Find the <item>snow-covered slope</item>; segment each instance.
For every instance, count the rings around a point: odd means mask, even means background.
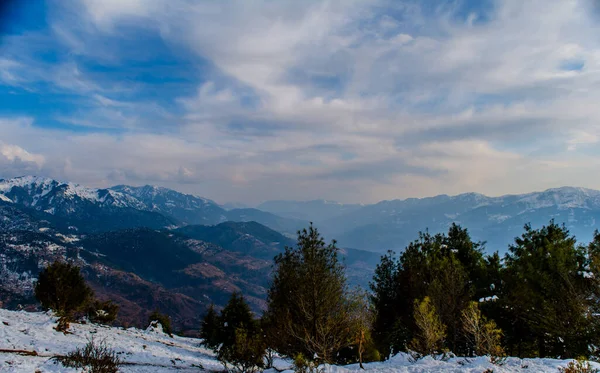
[[[121,368],[121,372],[141,372],[222,371],[223,367],[215,358],[213,353],[199,346],[201,340],[176,336],[172,338],[165,335],[158,329],[150,328],[146,330],[114,328],[90,324],[72,324],[68,334],[59,333],[53,329],[56,324],[55,318],[42,313],[32,313],[0,310],[0,371],[9,373],[24,372],[77,372],[73,369],[67,369],[50,358],[65,354],[84,345],[93,337],[95,341],[105,341],[107,345],[116,351],[125,363]],[[558,372],[558,368],[566,366],[568,361],[549,359],[525,359],[509,358],[503,366],[495,366],[485,357],[469,359],[461,358],[453,358],[447,361],[441,361],[425,358],[413,363],[405,354],[399,354],[385,362],[371,363],[365,364],[366,372],[415,373],[443,372],[448,373],[480,373],[490,368],[496,373],[513,373],[520,372],[537,373]],[[326,366],[325,372],[338,373],[363,372],[356,364],[347,366]],[[278,370],[291,373],[289,362],[278,359],[275,365]],[[35,352],[36,356],[31,356],[15,353],[19,351]],[[599,364],[591,363],[596,368],[600,368]],[[271,373],[278,372],[272,368]]]
[[[0,179],[0,193],[2,199],[39,209],[52,213],[52,208],[68,200],[74,200],[85,201],[99,205],[108,205],[118,207],[127,207],[137,209],[144,209],[144,204],[129,195],[106,189],[98,189],[85,187],[78,184],[67,182],[62,182],[52,179],[33,176],[26,176],[9,179]]]
[[[107,189],[97,189],[84,187],[77,184],[32,176],[26,176],[9,179],[0,179],[0,204],[9,205],[38,221],[47,220],[53,227],[63,230],[86,232],[94,232],[143,226],[155,228],[160,228],[173,225],[175,221],[161,214],[148,210],[144,204],[134,197],[127,194]]]

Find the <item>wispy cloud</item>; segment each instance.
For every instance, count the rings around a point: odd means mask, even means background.
[[[48,3],[48,28],[5,37],[0,68],[0,79],[4,88],[32,93],[38,101],[49,97],[58,104],[7,113],[6,118],[30,117],[32,122],[12,119],[0,122],[8,144],[45,158],[39,172],[95,185],[156,183],[222,200],[256,201],[272,198],[325,198],[368,202],[391,198],[471,191],[498,194],[569,184],[600,188],[600,178],[595,171],[600,128],[597,87],[600,80],[600,25],[587,0],[458,2],[330,0],[318,1],[289,1],[86,0]],[[6,174],[23,171],[3,166]]]

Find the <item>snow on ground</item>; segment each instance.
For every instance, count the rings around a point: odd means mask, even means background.
[[[56,318],[43,313],[33,313],[0,309],[0,372],[76,372],[76,369],[67,369],[50,358],[55,355],[63,355],[79,347],[84,346],[92,336],[95,341],[103,340],[116,351],[125,363],[119,370],[124,373],[202,371],[201,366],[206,371],[222,371],[223,367],[215,358],[212,352],[199,346],[200,340],[175,336],[172,338],[155,329],[142,330],[133,328],[126,329],[88,324],[71,324],[70,334],[65,334],[55,331]],[[365,364],[366,372],[375,373],[383,372],[398,373],[428,373],[432,372],[451,373],[482,373],[488,369],[492,369],[494,373],[535,373],[558,372],[558,368],[566,366],[569,361],[549,359],[527,359],[509,358],[503,366],[496,366],[490,363],[488,358],[453,358],[447,361],[435,360],[429,357],[414,362],[405,354],[399,354],[387,361]],[[356,364],[347,366],[328,366],[323,370],[328,373],[338,373],[363,372]],[[281,371],[291,373],[290,364],[283,360],[277,360],[275,365],[278,370],[272,369],[265,372],[274,373]],[[38,356],[28,356],[20,355],[8,350],[35,351]],[[592,363],[595,368],[600,368],[600,364]]]
[[[24,356],[12,353],[0,353],[0,372],[76,372],[76,369],[68,369],[50,359],[53,355],[64,355],[78,347],[83,347],[92,336],[96,342],[103,340],[115,350],[126,364],[121,368],[121,372],[151,372],[198,371],[200,366],[210,371],[222,370],[223,366],[217,362],[211,352],[199,346],[199,339],[176,337],[172,338],[153,329],[143,330],[132,328],[125,330],[121,328],[103,326],[92,324],[71,324],[70,333],[66,335],[53,329],[56,325],[56,318],[43,313],[31,313],[23,311],[11,311],[0,309],[0,350],[16,350],[35,351],[39,356]]]

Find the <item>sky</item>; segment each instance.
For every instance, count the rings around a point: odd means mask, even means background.
[[[275,199],[311,200],[318,199],[368,203],[389,199],[475,192],[493,195],[528,192],[567,185],[600,189],[600,2],[589,0],[325,0],[321,1],[273,0],[26,0],[1,2],[0,8],[0,178],[34,174],[101,188],[118,184],[163,186],[223,202],[234,201],[252,203]]]

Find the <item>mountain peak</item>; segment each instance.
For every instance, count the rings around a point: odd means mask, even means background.
[[[116,207],[127,207],[140,208],[140,204],[133,198],[118,192],[104,189],[89,188],[73,182],[64,182],[49,178],[34,176],[22,176],[13,178],[0,180],[0,194],[14,202],[20,202],[28,206],[38,206],[46,204],[52,204],[53,198],[60,196],[61,199],[73,199],[75,198],[95,204],[109,204]]]

